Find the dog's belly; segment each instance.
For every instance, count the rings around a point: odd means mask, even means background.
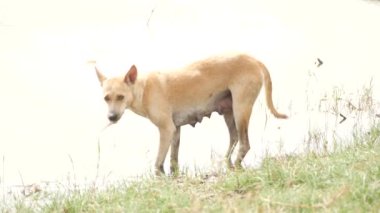
[[[232,100],[231,91],[227,90],[214,95],[211,95],[209,99],[204,104],[200,105],[195,105],[189,106],[183,109],[178,110],[173,113],[173,121],[176,126],[180,126],[188,124],[192,125],[194,127],[197,123],[202,121],[203,117],[210,117],[213,112],[217,112],[221,115],[232,111]]]

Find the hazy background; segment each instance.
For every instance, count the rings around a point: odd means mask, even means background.
[[[371,1],[349,0],[311,0],[307,1],[295,0],[281,1],[277,0],[206,0],[188,0],[96,1],[0,0],[0,169],[0,182],[2,186],[37,183],[43,181],[67,180],[78,183],[91,182],[97,176],[109,181],[145,173],[152,169],[158,146],[158,130],[147,120],[128,111],[119,123],[102,132],[102,128],[107,124],[106,115],[107,111],[93,67],[86,62],[95,59],[99,68],[107,75],[124,74],[132,64],[136,64],[140,73],[156,69],[177,67],[207,56],[225,52],[247,52],[262,60],[271,71],[274,88],[274,101],[279,111],[289,114],[291,118],[286,121],[275,120],[267,111],[261,95],[254,108],[249,132],[252,148],[245,161],[246,166],[259,166],[262,158],[267,152],[276,153],[281,145],[283,153],[301,152],[308,130],[319,125],[326,129],[331,124],[344,134],[350,135],[354,121],[349,117],[347,122],[337,127],[337,116],[326,113],[321,116],[316,111],[318,101],[335,87],[341,89],[346,96],[354,95],[373,78],[374,98],[379,101],[380,53],[380,5]],[[228,146],[228,133],[222,118],[214,113],[210,119],[206,119],[194,128],[187,126],[182,129],[180,156],[180,166],[190,169],[206,169],[218,165]],[[318,56],[325,63],[317,69],[313,64]],[[99,169],[97,169],[98,139],[101,147]]]

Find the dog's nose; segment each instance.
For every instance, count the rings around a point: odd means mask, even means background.
[[[113,122],[116,122],[118,119],[118,115],[115,113],[109,113],[108,115],[108,119]]]

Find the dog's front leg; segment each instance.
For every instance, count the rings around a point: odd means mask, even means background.
[[[177,127],[173,138],[172,140],[171,149],[171,157],[170,166],[171,172],[172,174],[176,174],[178,171],[178,155],[180,143],[180,128],[182,127]]]
[[[159,127],[160,137],[160,141],[158,153],[156,160],[155,167],[155,172],[157,176],[164,174],[165,174],[164,167],[163,167],[166,156],[169,148],[174,138],[174,137],[176,130],[174,124],[170,123],[167,124]]]

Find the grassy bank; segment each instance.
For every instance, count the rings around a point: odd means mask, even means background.
[[[194,177],[184,176],[177,177],[147,178],[138,181],[126,183],[117,183],[103,190],[92,188],[84,190],[72,190],[57,193],[39,192],[26,199],[20,199],[13,207],[3,207],[2,211],[33,212],[158,212],[260,212],[276,211],[309,212],[319,211],[336,212],[380,212],[380,130],[379,125],[367,134],[357,139],[352,146],[346,147],[333,153],[317,154],[309,153],[302,156],[286,156],[265,159],[261,168],[256,170],[249,169],[244,171],[229,172],[225,174],[216,173],[211,175],[201,174]]]

